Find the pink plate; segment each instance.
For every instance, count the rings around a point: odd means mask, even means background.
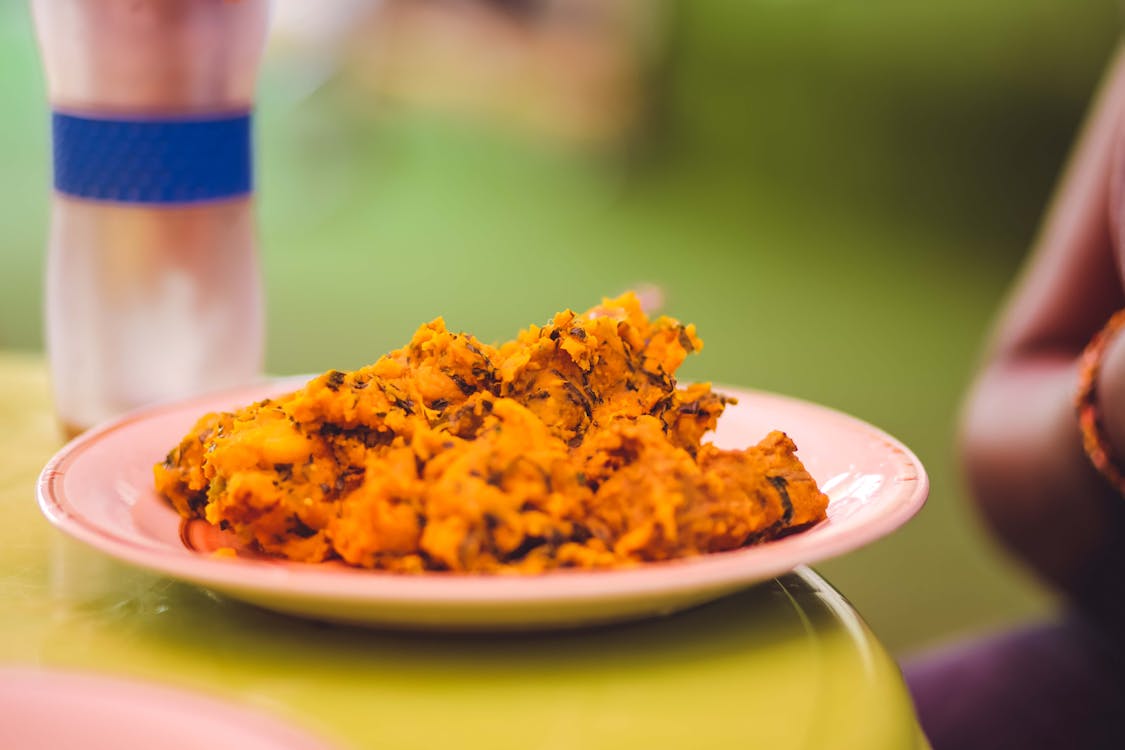
[[[526,577],[441,574],[410,576],[268,559],[214,557],[184,546],[179,516],[153,491],[152,468],[204,412],[233,408],[301,386],[305,380],[292,378],[143,410],[84,435],[63,448],[45,467],[38,484],[39,505],[49,520],[66,533],[118,559],[270,609],[324,620],[402,627],[477,630],[556,628],[664,614],[712,599],[795,568],[846,553],[894,531],[922,508],[929,484],[921,463],[906,447],[883,432],[855,418],[824,407],[778,395],[720,387],[721,392],[739,397],[739,404],[728,407],[713,438],[720,447],[739,448],[756,443],[771,429],[782,429],[794,439],[803,462],[829,496],[828,520],[802,533],[744,549],[616,571],[561,571]]]
[[[0,669],[0,747],[27,750],[55,750],[59,748],[82,748],[86,750],[116,750],[120,748],[160,748],[164,750],[213,750],[221,747],[242,750],[325,750],[329,746],[262,714],[233,707],[218,700],[155,685],[85,674],[18,668]]]

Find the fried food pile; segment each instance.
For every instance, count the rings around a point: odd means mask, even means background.
[[[673,375],[687,355],[702,348],[694,328],[667,317],[649,320],[634,295],[628,294],[580,314],[561,312],[545,327],[532,326],[498,348],[447,330],[441,318],[420,327],[409,344],[354,372],[329,371],[292,393],[227,413],[206,414],[155,469],[155,487],[186,518],[199,518],[237,535],[244,546],[305,563],[338,559],[355,566],[406,573],[430,571],[534,573],[557,568],[608,568],[732,549],[790,532],[825,518],[827,500],[795,455],[795,444],[779,431],[746,450],[723,450],[701,442],[729,401],[703,383],[679,389]]]

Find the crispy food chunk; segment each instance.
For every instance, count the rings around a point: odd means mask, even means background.
[[[703,347],[693,327],[663,316],[650,321],[634,295],[628,294],[578,314],[565,310],[544,327],[532,326],[498,348],[448,330],[441,319],[421,326],[408,345],[357,371],[328,371],[297,391],[232,412],[205,415],[154,471],[156,487],[184,518],[198,518],[235,534],[247,548],[304,562],[339,560],[354,566],[408,573],[431,571],[534,573],[562,567],[607,568],[733,549],[808,526],[824,518],[827,500],[796,456],[795,444],[778,431],[746,450],[728,452],[702,441],[731,401],[702,383],[679,389],[673,375],[688,355]]]

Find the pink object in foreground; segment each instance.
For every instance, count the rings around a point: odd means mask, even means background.
[[[118,750],[122,748],[160,748],[164,750],[214,750],[218,748],[236,748],[240,750],[327,750],[330,746],[259,712],[244,710],[215,699],[151,684],[87,674],[20,668],[0,668],[0,747],[24,750],[57,750],[61,748],[82,748],[86,750]]]
[[[727,449],[752,445],[773,428],[784,430],[796,441],[801,459],[829,497],[828,519],[803,533],[735,551],[610,571],[558,571],[536,576],[400,575],[354,569],[335,563],[315,565],[260,558],[218,558],[184,546],[180,517],[153,490],[152,468],[204,412],[228,409],[299,387],[306,379],[289,379],[170,404],[133,414],[73,441],[51,460],[39,477],[39,505],[49,520],[69,535],[119,560],[199,585],[269,609],[324,620],[401,627],[459,630],[502,630],[570,627],[665,614],[710,600],[808,564],[849,552],[896,530],[920,509],[928,493],[928,480],[920,461],[900,442],[867,423],[828,408],[778,395],[716,387],[718,391],[738,397],[720,420],[713,442]]]

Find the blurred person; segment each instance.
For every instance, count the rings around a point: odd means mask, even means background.
[[[649,79],[663,55],[666,30],[665,0],[352,0],[340,17],[345,23],[326,24],[339,35],[311,39],[331,51],[344,80],[375,108],[388,104],[461,115],[568,144],[613,148],[629,141],[645,121],[651,93]],[[306,38],[307,3],[288,0],[289,11],[278,25]]]
[[[996,538],[1023,564],[1060,595],[1059,615],[1052,620],[970,644],[956,645],[908,662],[904,670],[915,698],[921,722],[935,749],[1125,748],[1125,518],[1125,102],[1125,46],[1112,62],[1034,249],[1002,313],[964,411],[961,438],[962,463],[975,504]]]

